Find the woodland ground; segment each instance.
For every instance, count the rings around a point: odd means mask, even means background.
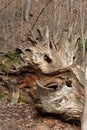
[[[51,116],[41,115],[36,111],[34,104],[31,100],[27,103],[21,101],[14,105],[12,105],[8,99],[9,93],[8,94],[8,90],[5,85],[4,87],[2,84],[2,82],[0,82],[0,95],[1,93],[5,96],[2,97],[1,95],[0,104],[0,130],[76,130],[80,128],[74,128],[74,124],[72,124],[72,129],[68,123],[63,123],[59,120],[58,119]],[[35,22],[41,11],[45,6],[49,0],[42,0],[41,2],[38,0],[34,0],[33,4],[32,5],[29,20],[29,22],[24,22],[26,21],[21,20],[22,10],[21,0],[18,0],[18,3],[17,3],[15,16],[15,18],[13,13],[15,8],[14,7],[14,1],[9,4],[6,5],[8,5],[6,8],[5,3],[6,2],[8,3],[8,1],[2,1],[1,0],[0,13],[0,52],[5,52],[5,53],[9,51],[14,51],[16,47],[20,47],[21,46],[25,48],[27,45],[27,49],[31,44],[28,40],[28,36],[30,28],[34,25]],[[49,21],[45,20],[47,19],[46,15],[47,11],[47,9],[44,10],[42,14],[43,14],[40,18],[36,24],[40,23],[40,26],[44,26]],[[52,10],[53,9],[51,8],[49,13],[49,14],[52,13]],[[31,88],[26,88],[29,89]],[[10,1],[12,0],[8,0]],[[23,4],[25,4],[24,2]],[[52,4],[51,6],[52,7]],[[13,21],[15,22],[12,22]]]

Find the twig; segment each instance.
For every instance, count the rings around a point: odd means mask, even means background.
[[[8,7],[11,3],[15,1],[16,0],[14,0],[10,1],[5,7],[3,7],[0,11],[1,12]]]
[[[34,35],[32,31],[30,30],[31,35],[33,39],[33,41],[36,45],[37,44],[37,40],[36,40]]]
[[[32,27],[31,28],[32,31],[35,26],[39,18],[43,12],[50,3],[52,0],[51,0],[44,6],[46,7],[43,7],[41,11],[36,19],[36,20]]]

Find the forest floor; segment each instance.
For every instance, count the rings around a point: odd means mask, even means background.
[[[46,115],[42,115],[44,116],[38,114],[34,106],[30,104],[22,103],[18,103],[14,105],[12,105],[9,103],[4,99],[2,100],[0,100],[0,130],[79,130],[79,128],[76,128],[74,125],[74,123],[72,126],[67,123],[63,123],[59,120],[50,116],[50,117],[45,114]]]
[[[7,96],[9,96],[8,89],[6,89],[6,88],[7,87],[2,85],[2,81],[0,81],[0,130],[78,130],[81,128],[75,126],[74,124],[70,125],[71,124],[62,122],[56,118],[52,117],[53,116],[43,115],[39,114],[35,108],[34,104],[31,100],[30,103],[26,103],[22,101],[21,101],[16,104],[11,104]],[[13,51],[18,47],[23,47],[21,48],[29,47],[31,43],[29,42],[27,37],[30,29],[34,25],[37,18],[41,12],[41,11],[45,6],[49,0],[42,0],[41,2],[38,0],[34,0],[33,5],[32,3],[32,8],[30,13],[29,22],[24,22],[26,21],[21,20],[21,0],[19,0],[19,3],[17,3],[18,7],[17,9],[18,9],[16,13],[15,12],[15,17],[13,18],[14,4],[14,0],[10,7],[10,5],[8,5],[8,9],[6,6],[5,8],[3,2],[2,4],[4,9],[3,10],[1,5],[2,12],[1,10],[0,13],[0,20],[0,32],[0,57],[2,53],[1,52],[7,53],[9,51]],[[40,21],[38,20],[36,24],[40,22],[40,26],[44,26],[48,21],[44,21],[44,17],[46,16],[47,11],[46,9],[43,13],[42,17],[39,18],[41,19]],[[52,8],[51,9],[49,13],[49,14],[52,13]],[[12,20],[14,20],[13,24],[12,21]],[[3,88],[5,88],[5,91],[4,90]],[[52,5],[50,6],[52,7]],[[47,17],[46,18],[47,20]]]

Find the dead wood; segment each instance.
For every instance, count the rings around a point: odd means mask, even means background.
[[[54,44],[50,41],[49,36],[49,29],[47,26],[46,33],[46,39],[42,39],[44,40],[38,42],[38,39],[35,44],[28,49],[26,48],[24,49],[20,48],[21,52],[26,56],[24,58],[22,54],[22,56],[23,60],[28,62],[34,71],[35,68],[35,74],[36,74],[38,78],[35,81],[37,86],[35,103],[38,110],[42,112],[55,114],[60,115],[61,115],[62,118],[66,120],[80,120],[82,113],[84,101],[84,73],[82,68],[77,62],[77,52],[78,48],[77,39],[80,37],[77,35],[76,34],[73,38],[72,35],[72,28],[73,27],[69,28],[69,32],[65,32],[62,39],[62,45],[61,49],[56,48]],[[31,70],[30,67],[29,70],[30,71]]]
[[[83,108],[84,98],[84,93],[83,89],[84,83],[84,74],[82,68],[78,63],[77,65],[77,51],[78,47],[77,42],[78,36],[77,34],[74,38],[70,36],[72,31],[70,27],[70,32],[65,32],[63,37],[62,40],[62,44],[63,42],[61,49],[56,48],[54,44],[50,42],[49,35],[49,29],[47,26],[46,33],[46,38],[41,41],[36,40],[36,44],[34,44],[28,48],[18,48],[16,49],[16,53],[9,53],[4,55],[6,56],[3,56],[2,63],[5,67],[3,71],[7,72],[9,74],[16,74],[21,75],[22,78],[24,73],[25,74],[26,74],[24,79],[21,79],[17,77],[19,88],[22,88],[27,86],[31,88],[34,88],[34,94],[33,92],[34,95],[36,90],[36,97],[35,102],[36,106],[39,110],[43,112],[61,115],[65,120],[79,120],[81,116]],[[6,57],[6,59],[3,58]],[[6,64],[8,63],[9,65]],[[37,85],[37,90],[36,88]]]
[[[83,87],[78,80],[75,74],[71,71],[67,69],[63,70],[62,70],[54,75],[51,75],[46,77],[42,79],[40,80],[42,81],[37,81],[37,82],[36,105],[37,109],[39,109],[39,111],[47,113],[57,114],[61,115],[63,119],[68,120],[75,120],[80,119],[82,112],[84,101],[84,92]]]

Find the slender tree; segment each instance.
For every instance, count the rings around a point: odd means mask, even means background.
[[[29,16],[31,4],[31,0],[26,0],[26,4],[25,15],[25,20],[28,21],[29,20]]]

